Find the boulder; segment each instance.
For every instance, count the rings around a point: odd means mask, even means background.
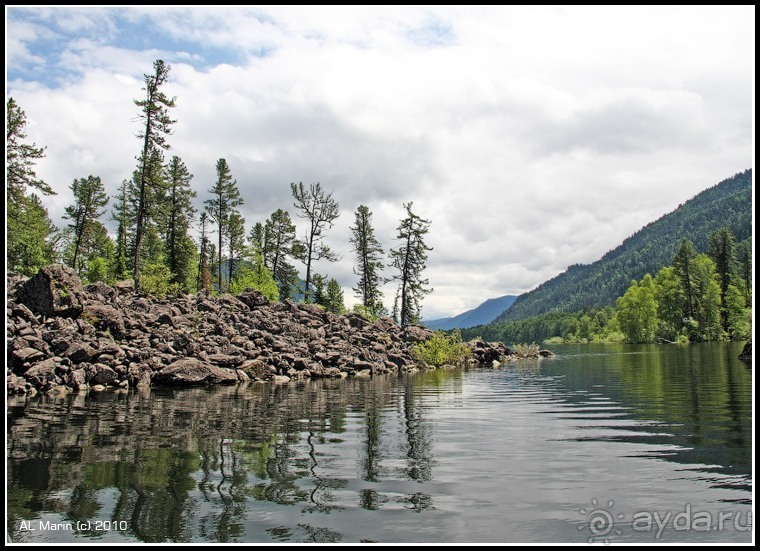
[[[196,358],[183,358],[172,363],[154,374],[152,380],[153,385],[180,386],[226,383],[234,383],[238,382],[238,377],[234,370],[222,368],[211,364],[206,363]]]
[[[98,384],[105,385],[110,385],[118,380],[118,375],[113,369],[106,365],[98,363],[93,366],[97,369],[96,374],[90,379],[89,384],[94,385]]]
[[[485,342],[478,338],[477,340],[467,343],[471,351],[472,359],[476,362],[482,364],[490,365],[494,362],[501,363],[510,355],[511,351],[499,342]]]
[[[32,325],[39,325],[39,321],[35,315],[23,304],[17,304],[12,307],[12,314],[17,317],[23,319],[27,321]]]
[[[750,339],[745,345],[742,351],[739,356],[739,360],[750,362],[752,361],[752,340]]]
[[[83,287],[83,290],[88,298],[101,302],[109,301],[113,300],[116,294],[116,290],[112,287],[105,284],[105,283],[98,281],[100,282],[91,283]]]
[[[71,360],[72,363],[78,364],[84,362],[89,362],[97,355],[97,351],[88,344],[79,342],[75,342],[68,346],[63,355]]]
[[[125,334],[125,323],[122,314],[114,307],[102,304],[92,304],[87,306],[85,311],[82,317],[91,323],[97,330],[110,332],[113,337],[119,339],[123,338]]]
[[[124,294],[126,295],[130,294],[134,292],[134,280],[122,280],[124,281],[115,282],[111,287],[118,293]]]
[[[24,377],[20,377],[12,373],[8,373],[6,379],[6,388],[7,394],[23,394],[27,392],[30,388],[33,388],[32,384],[27,381]]]
[[[232,368],[238,367],[243,363],[244,359],[242,356],[229,354],[210,354],[207,359],[212,363],[217,365],[221,367]]]
[[[64,382],[68,385],[77,390],[85,389],[87,388],[86,379],[86,375],[85,370],[80,368],[80,369],[71,370],[64,375]]]
[[[84,293],[80,279],[72,269],[61,264],[54,264],[41,268],[39,272],[20,285],[17,292],[18,302],[25,305],[33,312],[40,315],[75,318],[82,314],[84,307]]]
[[[17,371],[26,363],[32,363],[43,359],[45,356],[42,352],[34,348],[29,347],[25,347],[20,349],[12,351],[10,361],[12,367]]]
[[[241,371],[247,374],[250,379],[269,380],[274,376],[268,365],[259,359],[253,359],[251,360],[247,360],[237,367],[237,371]]]
[[[25,372],[23,376],[37,388],[44,388],[48,389],[62,381],[56,376],[54,367],[50,363],[44,362],[40,362]]]
[[[405,341],[413,343],[417,343],[426,341],[433,336],[434,332],[421,326],[415,325],[410,325],[405,328]]]

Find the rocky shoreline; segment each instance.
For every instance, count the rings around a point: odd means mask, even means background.
[[[412,346],[433,336],[433,331],[414,325],[403,331],[388,317],[371,323],[357,313],[334,315],[315,305],[268,301],[260,292],[250,289],[238,295],[211,296],[208,292],[160,299],[135,294],[130,281],[109,285],[98,283],[83,286],[74,272],[64,265],[50,265],[29,279],[10,274],[7,280],[7,394],[84,392],[118,388],[228,384],[251,381],[283,383],[307,377],[366,377],[380,374],[413,372],[424,367],[412,356]],[[468,343],[472,351],[471,361],[489,364],[506,360],[513,353],[501,343],[486,343],[481,340]]]

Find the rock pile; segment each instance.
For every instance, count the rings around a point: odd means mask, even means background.
[[[162,299],[136,295],[129,281],[111,286],[99,283],[83,286],[73,270],[59,264],[44,268],[30,279],[8,276],[7,331],[7,392],[60,391],[148,385],[180,385],[224,383],[253,380],[274,380],[281,382],[303,377],[341,377],[407,371],[417,367],[410,346],[433,335],[423,327],[411,326],[404,332],[388,317],[371,323],[357,314],[334,315],[315,305],[270,302],[258,291],[248,290],[237,296],[223,295],[215,298],[204,292]]]
[[[134,294],[133,283],[126,281],[109,286],[99,282],[83,286],[74,271],[64,265],[50,265],[31,278],[7,275],[7,393],[64,392],[152,386],[179,386],[260,381],[287,382],[295,378],[365,376],[387,373],[412,372],[419,368],[411,347],[430,338],[434,332],[419,326],[399,327],[390,317],[371,322],[355,312],[338,316],[312,304],[297,304],[290,301],[272,302],[252,288],[236,296],[226,295],[215,297],[206,292],[162,299]],[[513,358],[515,353],[501,343],[468,342],[472,355],[468,361],[491,365]]]

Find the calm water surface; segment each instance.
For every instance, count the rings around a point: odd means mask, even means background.
[[[691,542],[752,541],[752,369],[736,359],[741,345],[707,344],[685,346],[570,345],[554,347],[558,357],[489,368],[442,370],[409,376],[356,380],[324,380],[281,386],[255,384],[236,387],[8,399],[7,484],[7,536],[15,542],[526,542]]]

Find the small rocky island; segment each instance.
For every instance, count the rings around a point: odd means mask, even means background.
[[[31,279],[9,274],[7,281],[7,393],[97,391],[114,388],[234,383],[250,381],[272,381],[280,384],[306,377],[366,377],[381,374],[411,372],[424,367],[412,354],[412,346],[430,338],[434,333],[417,325],[402,329],[389,317],[372,322],[355,313],[335,315],[312,304],[297,304],[290,301],[272,302],[252,288],[238,295],[211,296],[208,292],[159,298],[135,294],[130,280],[110,286],[100,283],[84,285],[69,267],[58,264],[45,267]],[[470,361],[489,364],[506,361],[513,353],[501,343],[487,343],[480,340],[467,343],[472,352]]]

